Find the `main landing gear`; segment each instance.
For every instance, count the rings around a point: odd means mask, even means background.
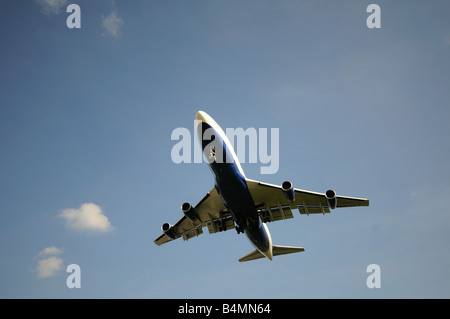
[[[237,232],[237,234],[244,233],[244,229],[243,229],[238,225],[236,225],[235,228]]]

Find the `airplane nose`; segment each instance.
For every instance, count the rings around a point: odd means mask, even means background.
[[[206,113],[202,111],[198,111],[196,114],[195,119],[197,121],[205,122]]]

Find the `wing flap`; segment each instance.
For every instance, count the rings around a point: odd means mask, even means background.
[[[267,205],[264,207],[258,210],[258,212],[262,222],[271,222],[281,220],[289,219],[294,217],[291,208],[288,206],[283,206],[282,207],[280,203],[277,203],[278,207],[270,207]]]
[[[328,206],[318,205],[308,205],[304,204],[302,205],[298,205],[298,209],[301,215],[302,214],[307,214],[305,215],[314,214],[321,214],[330,213],[330,210]]]
[[[236,228],[234,222],[230,213],[226,212],[221,214],[220,213],[220,217],[215,219],[211,218],[211,220],[207,221],[206,224],[208,228],[209,234],[225,231]]]

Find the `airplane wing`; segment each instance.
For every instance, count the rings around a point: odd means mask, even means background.
[[[287,199],[281,186],[266,183],[248,179],[245,180],[247,184],[255,205],[260,211],[260,216],[263,222],[281,220],[293,218],[291,208],[298,209],[301,214],[313,214],[320,213],[324,214],[330,212],[330,206],[326,197],[327,194],[308,191],[294,188],[294,197],[291,202]],[[369,206],[369,201],[368,199],[335,195],[335,207]]]
[[[235,228],[234,222],[231,215],[226,208],[220,198],[215,187],[211,191],[207,193],[205,197],[193,208],[196,216],[195,220],[191,220],[185,215],[176,223],[172,226],[167,224],[170,228],[156,239],[154,241],[158,246],[181,237],[185,240],[195,237],[203,233],[203,227],[207,227],[210,233],[214,233]]]

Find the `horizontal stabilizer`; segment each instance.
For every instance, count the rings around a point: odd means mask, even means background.
[[[293,253],[299,252],[303,252],[305,249],[302,247],[282,246],[276,246],[274,245],[272,249],[272,253],[274,257],[275,256]],[[256,250],[252,252],[239,259],[239,262],[243,262],[262,258],[266,257],[262,254],[262,253],[257,250]]]
[[[262,258],[266,257],[265,256],[257,250],[256,250],[252,252],[239,259],[239,262],[243,262],[257,259]]]
[[[282,246],[273,246],[273,256],[275,256],[293,253],[306,251],[305,250],[303,247]]]

